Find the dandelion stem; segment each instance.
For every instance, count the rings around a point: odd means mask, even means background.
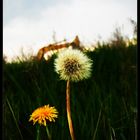
[[[37,133],[36,140],[39,140],[40,130],[40,126],[37,126]]]
[[[67,83],[66,92],[66,102],[67,116],[69,128],[70,133],[71,137],[72,140],[75,140],[73,127],[72,122],[71,116],[70,103],[70,82],[68,79]]]
[[[48,131],[48,126],[46,124],[46,130],[48,137],[49,140],[51,140],[51,136],[49,130]]]

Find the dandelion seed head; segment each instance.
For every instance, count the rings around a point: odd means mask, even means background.
[[[89,59],[84,53],[79,50],[73,49],[66,49],[62,51],[58,54],[58,56],[55,60],[55,71],[60,75],[60,79],[65,80],[69,80],[77,82],[78,81],[89,78],[91,76],[91,72],[92,60]]]

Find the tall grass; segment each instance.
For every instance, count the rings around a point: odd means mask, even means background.
[[[92,75],[90,79],[75,83],[71,83],[71,110],[76,140],[134,140],[136,137],[135,129],[136,130],[137,97],[136,68],[137,61],[136,60],[136,52],[137,46],[132,46],[127,47],[123,46],[119,47],[111,47],[108,45],[101,45],[92,52],[88,52],[87,55],[93,60]],[[43,60],[39,62],[34,60],[28,60],[18,63],[15,62],[11,63],[3,63],[3,68],[3,136],[4,140],[20,140],[24,139],[29,140],[35,140],[37,136],[38,125],[33,126],[29,121],[28,123],[29,117],[33,110],[43,105],[48,104],[55,106],[59,112],[59,116],[55,123],[48,124],[52,140],[70,140],[70,136],[67,121],[65,98],[65,92],[66,82],[60,80],[58,76],[54,71],[54,60],[56,56],[55,55],[47,62]],[[43,126],[39,130],[39,140],[47,140],[47,135]]]

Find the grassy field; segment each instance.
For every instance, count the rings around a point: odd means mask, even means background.
[[[87,52],[88,57],[93,60],[92,75],[90,79],[75,83],[71,83],[71,107],[72,117],[76,139],[77,140],[136,140],[137,102],[137,83],[136,66],[137,62],[136,57],[136,52],[137,46],[131,44],[128,48],[124,46],[110,47],[107,45],[101,45],[92,52]],[[34,60],[21,61],[20,63],[12,62],[14,63],[3,63],[3,98],[2,102],[3,106],[3,140],[36,140],[38,136],[38,140],[47,140],[47,135],[44,126],[34,125],[28,121],[31,113],[37,108],[46,104],[50,104],[50,106],[55,106],[59,113],[59,116],[55,123],[47,124],[53,140],[70,140],[70,137],[67,120],[65,100],[66,90],[66,82],[60,80],[58,75],[54,72],[54,60],[56,56],[55,55],[47,62],[44,60],[38,62]]]

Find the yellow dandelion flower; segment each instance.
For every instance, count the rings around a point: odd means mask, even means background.
[[[33,121],[33,123],[34,125],[37,121],[40,125],[42,125],[46,126],[46,122],[47,120],[51,122],[53,122],[51,121],[55,122],[55,118],[58,118],[58,111],[54,108],[56,107],[50,107],[49,105],[45,105],[42,107],[40,107],[35,110],[30,116],[30,117],[29,121]]]

